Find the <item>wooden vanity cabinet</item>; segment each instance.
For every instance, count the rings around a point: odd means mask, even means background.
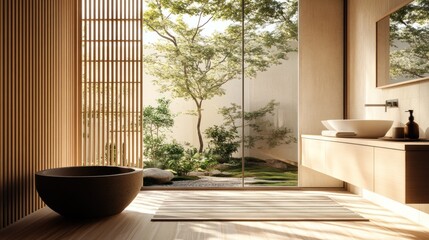
[[[360,187],[377,193],[402,203],[429,203],[429,142],[391,142],[375,139],[339,138],[335,138],[312,135],[302,135],[302,165],[325,174]]]

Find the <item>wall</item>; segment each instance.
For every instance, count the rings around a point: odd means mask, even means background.
[[[76,135],[79,121],[78,112],[80,104],[76,102],[79,91],[76,56],[77,52],[77,6],[75,0],[1,0],[0,5],[0,107],[0,229],[43,207],[43,203],[36,193],[34,182],[34,173],[42,169],[74,165],[78,157],[77,153],[78,145]]]
[[[416,83],[385,89],[376,89],[376,22],[392,11],[411,1],[408,0],[348,0],[348,53],[347,60],[348,84],[348,118],[375,119],[385,119],[394,120],[396,125],[407,122],[408,114],[404,112],[409,109],[415,109],[415,120],[421,127],[421,136],[429,137],[429,81]],[[409,212],[410,207],[416,210],[410,218],[421,223],[425,222],[429,227],[428,215],[421,211],[429,212],[429,205],[423,204],[407,205],[402,205],[402,212]],[[386,113],[384,108],[365,108],[363,104],[370,103],[383,103],[388,99],[399,99],[399,108],[395,109],[389,109]],[[378,199],[381,204],[388,205],[386,200],[371,193],[371,199]],[[398,203],[391,209],[399,210]]]
[[[342,0],[299,0],[299,107],[298,111],[299,127],[299,135],[304,134],[314,134],[318,135],[324,129],[320,121],[328,119],[343,119],[343,32],[344,4]],[[299,176],[300,186],[305,187],[342,187],[343,183],[337,180],[302,166],[299,166]]]
[[[385,119],[394,120],[396,125],[408,122],[408,115],[405,111],[409,109],[415,109],[415,121],[420,125],[422,137],[429,137],[429,81],[405,85],[384,89],[380,89],[376,88],[376,22],[395,9],[400,7],[409,2],[409,0],[366,0],[360,1],[354,0],[350,0],[348,10],[349,17],[348,32],[348,95],[348,114],[349,118],[379,119]],[[388,99],[399,99],[399,108],[395,109],[388,109],[387,114],[383,108],[365,108],[363,104],[370,103],[383,103]]]

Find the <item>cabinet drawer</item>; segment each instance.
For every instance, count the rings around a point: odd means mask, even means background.
[[[309,168],[320,172],[325,173],[326,168],[325,167],[325,153],[324,142],[315,140],[302,139],[302,165]]]
[[[375,161],[374,166],[375,176],[375,180],[374,191],[377,193],[403,203],[405,202],[405,151],[396,150],[379,148],[375,148],[375,155],[374,153]]]
[[[330,142],[325,142],[325,165],[327,174],[334,177],[369,190],[373,191],[374,187],[374,162],[373,158],[374,154],[374,148],[372,147],[358,145]]]

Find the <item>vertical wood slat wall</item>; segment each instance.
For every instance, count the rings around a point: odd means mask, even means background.
[[[79,62],[75,60],[80,54],[78,44],[80,28],[78,19],[81,15],[78,11],[80,2],[73,0],[0,0],[0,9],[0,136],[0,229],[14,222],[44,206],[35,189],[34,173],[43,169],[74,165],[78,164],[80,144],[80,139],[77,134],[80,127],[80,106],[78,100],[80,85]]]
[[[141,28],[142,0],[81,0],[82,8],[82,126],[82,165],[116,165],[138,167],[143,167],[141,127],[139,123],[142,110],[142,32]]]

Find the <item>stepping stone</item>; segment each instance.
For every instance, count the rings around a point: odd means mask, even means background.
[[[157,168],[147,168],[143,170],[143,176],[145,185],[160,184],[165,184],[171,182],[171,181],[174,177],[173,173],[169,171],[164,170]]]

